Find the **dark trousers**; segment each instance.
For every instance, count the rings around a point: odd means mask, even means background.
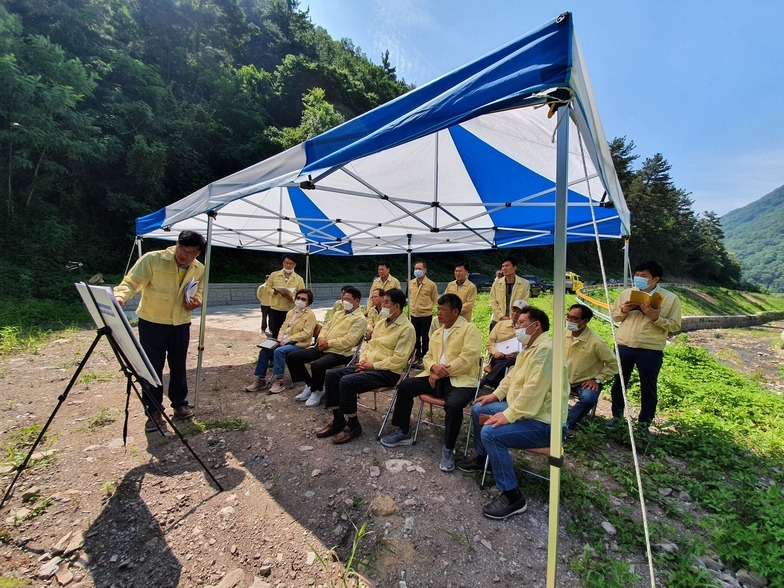
[[[261,319],[261,332],[263,333],[268,330],[269,324],[269,317],[270,307],[266,305],[260,305],[262,318]]]
[[[187,352],[190,339],[190,323],[176,326],[155,323],[139,318],[138,329],[140,343],[160,380],[163,381],[163,371],[164,365],[168,360],[169,372],[168,394],[172,407],[180,405],[187,405],[187,397],[188,391],[186,365]],[[163,411],[163,386],[145,385],[143,397],[146,412]]]
[[[271,333],[273,338],[278,338],[280,330],[285,321],[285,319],[288,311],[278,310],[270,308],[268,318],[269,325],[269,329]]]
[[[411,322],[415,329],[415,355],[416,359],[421,359],[427,352],[429,348],[429,332],[432,322],[432,314],[424,317],[411,317]]]
[[[494,389],[497,388],[501,381],[507,373],[507,369],[511,369],[516,360],[516,356],[515,358],[492,358],[489,363],[490,371],[482,377],[480,384],[482,386],[488,386]]]
[[[400,375],[388,370],[380,370],[358,371],[355,366],[347,366],[328,370],[325,379],[325,401],[327,409],[339,409],[342,415],[351,415],[357,413],[357,395],[377,388],[394,386],[397,382]]]
[[[303,382],[314,391],[324,391],[324,381],[327,370],[336,367],[347,364],[351,357],[332,353],[324,353],[316,347],[291,352],[286,358],[286,362],[292,382]],[[309,362],[311,373],[305,367]]]
[[[463,409],[474,399],[475,387],[453,387],[448,377],[437,381],[436,388],[431,388],[428,377],[407,377],[398,388],[392,420],[393,425],[400,428],[404,431],[410,431],[411,413],[415,397],[421,394],[428,394],[445,400],[445,423],[444,444],[449,449],[454,449],[463,419]]]
[[[642,423],[649,423],[653,421],[655,415],[658,398],[657,393],[657,380],[663,361],[663,351],[629,347],[622,345],[618,345],[618,351],[621,367],[621,374],[615,376],[614,382],[611,390],[612,406],[612,413],[614,417],[622,417],[625,406],[622,391],[620,378],[623,377],[623,382],[627,386],[633,370],[636,364],[640,381],[641,395],[641,408],[637,420]]]

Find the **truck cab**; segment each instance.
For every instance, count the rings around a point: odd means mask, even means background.
[[[565,274],[565,289],[567,293],[573,294],[580,290],[584,287],[584,283],[579,275],[573,272],[567,271]]]

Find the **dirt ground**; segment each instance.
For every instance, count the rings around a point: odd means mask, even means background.
[[[34,586],[165,587],[213,586],[296,587],[343,586],[344,567],[332,563],[333,557],[364,574],[368,586],[395,587],[544,586],[546,576],[548,513],[546,498],[530,497],[528,512],[505,521],[492,521],[481,516],[481,506],[494,496],[494,488],[479,489],[476,478],[459,472],[445,474],[438,469],[441,429],[425,427],[416,446],[386,449],[375,438],[390,396],[379,396],[375,411],[372,397],[365,395],[359,415],[365,434],[343,447],[315,437],[313,432],[329,420],[328,412],[292,401],[299,387],[276,396],[244,393],[243,387],[250,383],[258,338],[258,309],[215,310],[206,324],[206,349],[197,406],[197,420],[211,428],[201,432],[192,425],[177,422],[188,443],[143,432],[145,419],[139,400],[132,396],[128,408],[126,444],[122,444],[127,385],[108,344],[101,340],[67,397],[62,395],[96,334],[91,330],[73,332],[51,341],[36,354],[16,354],[0,358],[0,442],[10,449],[24,427],[44,423],[62,399],[45,439],[0,514],[0,569],[3,574],[29,580]],[[755,337],[738,338],[702,332],[689,334],[698,343],[741,353],[742,367],[781,376],[774,349],[754,351]],[[557,586],[576,586],[579,582],[566,563],[583,549],[567,536],[568,508],[561,508]],[[189,362],[192,393],[196,379],[196,346],[199,324],[195,321]],[[219,492],[189,450],[188,445],[215,476],[224,490]],[[3,493],[15,474],[6,466],[0,478]],[[355,527],[366,530],[354,549]],[[645,575],[645,562],[637,563],[636,572]],[[781,331],[782,324],[762,328]],[[357,561],[371,561],[371,569]]]

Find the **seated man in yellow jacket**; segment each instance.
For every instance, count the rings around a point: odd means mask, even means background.
[[[140,342],[161,382],[164,365],[168,359],[170,373],[168,393],[175,418],[186,419],[193,417],[193,411],[189,408],[186,363],[189,342],[192,310],[202,306],[203,279],[205,268],[196,258],[205,249],[206,241],[201,234],[191,231],[181,231],[175,245],[164,250],[149,252],[141,257],[114,290],[114,294],[121,307],[141,290],[141,299],[136,313],[139,318],[138,328]],[[167,433],[167,425],[162,416],[163,387],[144,384],[143,400],[148,419],[144,428],[148,433],[156,430]],[[198,283],[196,294],[188,299],[185,291],[192,279]]]
[[[292,382],[306,382],[303,391],[294,398],[298,401],[304,401],[308,407],[318,406],[322,401],[325,375],[328,369],[347,364],[351,357],[353,348],[360,342],[366,331],[366,320],[360,308],[361,293],[356,287],[348,285],[343,287],[341,305],[338,310],[334,310],[328,323],[322,328],[315,346],[293,352],[286,356],[286,362]],[[310,375],[305,367],[309,362],[311,369]]]
[[[569,387],[565,364],[563,367],[563,385],[560,390],[552,391],[553,358],[552,341],[547,334],[550,318],[541,310],[528,306],[523,310],[517,323],[516,336],[523,347],[514,366],[494,392],[477,398],[471,413],[475,434],[475,458],[461,460],[456,466],[462,471],[482,471],[488,455],[499,493],[493,501],[483,506],[483,514],[489,518],[502,519],[526,511],[527,502],[519,489],[509,448],[529,448],[550,447],[552,393],[561,394],[562,408],[558,422],[552,424],[562,430],[567,418]],[[479,424],[482,415],[491,415],[484,425]]]
[[[338,444],[346,443],[361,435],[362,429],[357,417],[357,395],[381,387],[394,386],[405,369],[414,347],[414,328],[403,312],[406,302],[406,295],[398,287],[385,291],[382,304],[382,320],[378,321],[371,340],[363,347],[359,360],[356,365],[327,370],[325,381],[326,407],[332,411],[333,417],[332,422],[316,432],[316,437],[321,438],[334,436],[333,443]]]
[[[444,445],[441,452],[440,469],[449,473],[455,469],[454,449],[463,419],[463,410],[473,399],[479,375],[479,359],[481,352],[481,335],[475,325],[461,317],[462,302],[456,294],[443,294],[437,301],[439,322],[442,326],[434,334],[428,351],[423,360],[425,370],[417,376],[406,378],[399,386],[391,424],[399,428],[381,439],[383,446],[390,447],[412,444],[413,440],[410,432],[410,420],[414,397],[424,393],[445,399],[445,422]]]

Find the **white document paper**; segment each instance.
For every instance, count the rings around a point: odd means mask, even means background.
[[[186,303],[190,304],[197,292],[199,282],[192,278],[191,279],[186,287],[184,292],[185,298]]]
[[[519,341],[515,337],[510,339],[506,340],[496,343],[496,347],[497,351],[506,355],[517,353],[521,351],[521,346]]]

